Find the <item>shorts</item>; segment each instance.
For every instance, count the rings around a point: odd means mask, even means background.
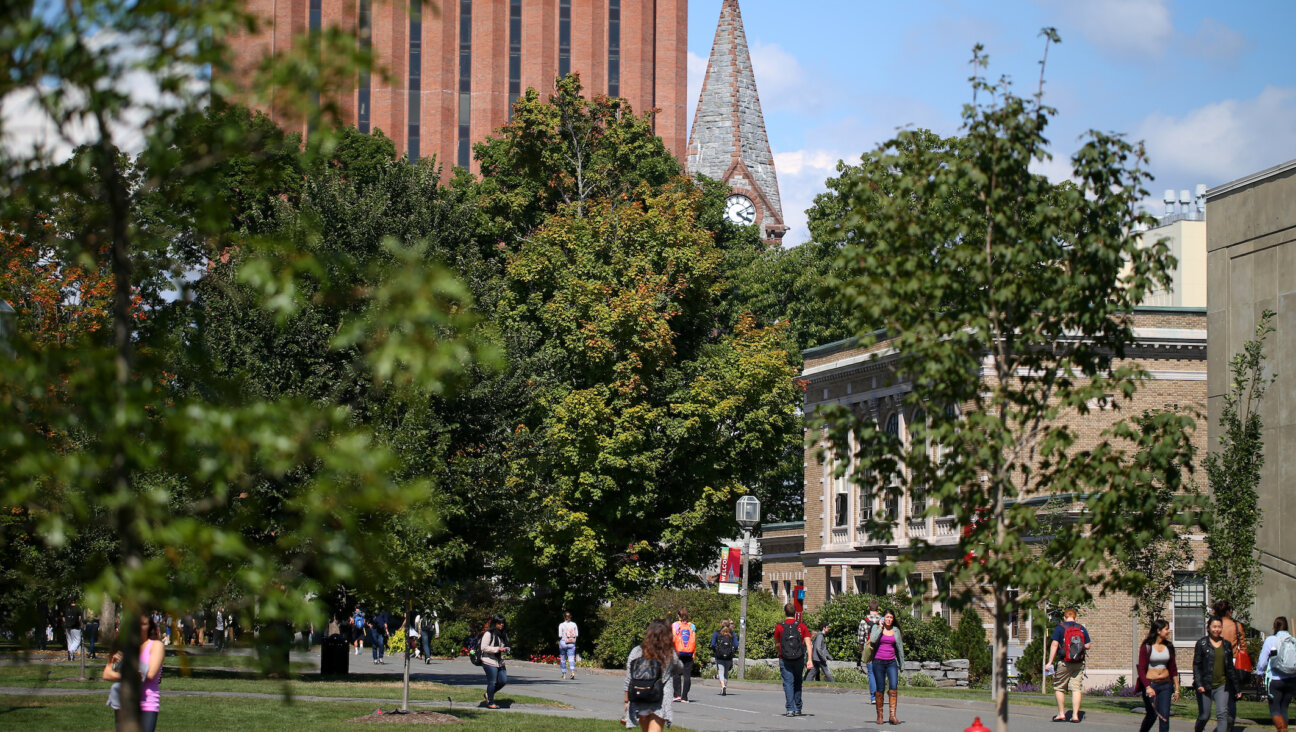
[[[1073,662],[1059,661],[1056,666],[1054,678],[1054,687],[1056,691],[1071,692],[1081,692],[1085,669],[1084,662]]]

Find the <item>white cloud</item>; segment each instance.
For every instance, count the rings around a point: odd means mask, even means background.
[[[783,240],[785,247],[803,243],[809,239],[806,211],[812,204],[815,196],[825,190],[824,180],[836,174],[836,164],[843,158],[858,159],[859,153],[844,155],[832,150],[820,149],[809,149],[786,152],[776,152],[774,156],[783,209],[784,223],[790,228]]]
[[[1160,56],[1165,52],[1175,35],[1168,0],[1086,0],[1079,2],[1072,0],[1046,0],[1043,4],[1058,12],[1058,29],[1065,40],[1070,29],[1076,29],[1091,43],[1117,56]]]
[[[1160,114],[1149,115],[1137,128],[1135,136],[1146,141],[1151,168],[1157,175],[1159,186],[1191,189],[1196,182],[1217,185],[1296,157],[1296,87],[1269,87],[1265,88],[1258,96],[1248,99],[1227,99],[1202,106],[1178,117]]]
[[[699,98],[702,84],[704,81],[708,60],[690,51],[687,54],[687,99],[686,103],[687,115],[687,122],[690,130]]]
[[[1251,49],[1252,43],[1242,33],[1215,19],[1209,17],[1204,19],[1195,33],[1182,37],[1183,52],[1208,61],[1233,65],[1240,56]]]
[[[794,55],[782,48],[779,44],[755,42],[749,45],[753,69],[763,111],[786,109],[812,114],[822,111],[828,96],[826,87],[819,77],[806,70]]]

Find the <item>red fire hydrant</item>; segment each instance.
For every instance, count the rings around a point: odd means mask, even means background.
[[[982,725],[979,716],[974,719],[974,721],[972,725],[964,730],[964,732],[990,732],[990,730]]]

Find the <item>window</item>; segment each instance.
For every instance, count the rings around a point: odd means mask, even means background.
[[[1182,574],[1176,576],[1173,596],[1174,612],[1174,639],[1179,642],[1194,641],[1206,635],[1205,621],[1207,605],[1207,598],[1205,580],[1200,574]]]
[[[321,52],[322,8],[322,0],[310,0],[308,10],[308,20],[310,53],[314,61],[318,63]],[[311,107],[312,111],[309,118],[307,132],[308,136],[314,132],[318,123],[320,100],[318,89],[311,91]]]
[[[871,594],[871,584],[867,575],[862,574],[854,577],[854,585],[856,594]]]
[[[791,602],[792,594],[792,582],[787,580],[783,581],[783,590],[784,588],[783,598],[784,602]]]
[[[471,141],[470,137],[471,109],[472,2],[473,0],[460,0],[459,47],[459,77],[457,147],[456,164],[461,167],[469,167],[471,156]]]
[[[933,575],[933,581],[935,596],[939,598],[946,596],[949,590],[947,573],[942,572],[935,572]],[[933,614],[938,615],[944,618],[946,622],[952,624],[952,615],[947,601],[937,599],[933,601]]]
[[[771,580],[770,585],[771,593],[775,598],[779,598],[779,582],[776,580]]]
[[[907,587],[911,602],[910,612],[914,618],[921,619],[923,614],[924,584],[922,573],[910,573],[907,578]]]
[[[608,35],[608,97],[620,97],[619,79],[620,61],[620,0],[609,0],[608,13],[609,22]]]
[[[828,594],[827,599],[831,601],[834,598],[841,594],[842,588],[842,583],[840,578],[830,578],[828,582]]]
[[[509,77],[508,102],[509,106],[508,115],[511,121],[513,111],[513,107],[520,95],[521,78],[522,30],[522,0],[510,0],[509,29],[509,54],[508,63]]]
[[[885,423],[884,432],[889,435],[899,437],[899,418],[897,414],[891,414]]]
[[[859,524],[865,523],[873,518],[873,498],[870,491],[865,488],[860,488],[858,495]]]
[[[571,72],[571,0],[559,0],[559,76],[563,77]]]
[[[362,134],[369,134],[371,122],[370,115],[371,93],[371,76],[368,69],[362,69],[359,74],[357,108],[357,127]],[[358,39],[359,47],[362,53],[368,53],[371,47],[372,37],[372,31],[371,0],[360,0],[359,5],[358,32]]]
[[[849,514],[848,497],[845,492],[837,492],[834,496],[834,520],[833,527],[839,527],[846,526],[849,521]]]
[[[921,519],[927,507],[926,492],[925,486],[919,485],[914,485],[911,490],[910,507],[910,519]]]
[[[423,0],[410,0],[409,18],[408,95],[408,121],[407,134],[409,159],[411,163],[417,161],[420,155],[421,79],[421,42],[422,38],[421,9]]]

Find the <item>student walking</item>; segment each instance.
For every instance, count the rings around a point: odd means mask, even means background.
[[[685,670],[676,650],[673,629],[659,618],[648,625],[642,643],[632,649],[628,657],[624,688],[626,719],[630,724],[637,724],[643,732],[661,732],[673,723],[672,708],[673,697],[665,691]]]
[[[674,701],[690,703],[689,694],[691,686],[691,676],[696,646],[696,626],[689,621],[689,613],[687,608],[681,608],[676,615],[678,619],[671,627],[674,647],[680,662],[683,668],[683,672],[675,676],[673,681]]]
[[[364,638],[367,632],[366,627],[366,619],[365,614],[358,605],[353,610],[351,621],[354,650],[354,655],[358,655],[359,651],[363,646]]]
[[[727,680],[732,671],[733,660],[737,647],[737,638],[734,632],[732,619],[723,619],[719,630],[713,632],[710,645],[717,668],[717,673],[720,683],[722,696],[727,695]]]
[[[1278,616],[1273,623],[1273,635],[1266,639],[1261,649],[1255,671],[1268,697],[1269,710],[1276,732],[1287,732],[1289,710],[1292,699],[1296,696],[1296,638],[1291,635],[1287,616]]]
[[[81,610],[73,599],[69,604],[64,613],[64,631],[66,636],[68,660],[73,660],[81,648],[82,622],[82,614]]]
[[[139,619],[143,640],[139,648],[139,667],[143,676],[141,688],[140,709],[142,732],[155,732],[160,711],[160,680],[165,652],[161,639],[161,629],[151,616],[144,614]],[[121,682],[122,677],[119,670],[123,654],[119,651],[113,654],[102,673],[102,679],[106,681]],[[122,727],[123,710],[116,709],[118,730]]]
[[[100,622],[97,617],[91,615],[85,626],[84,633],[84,643],[87,645],[89,657],[93,659],[97,658],[96,648],[97,638],[100,627]]]
[[[226,625],[226,616],[223,607],[217,609],[215,616],[215,646],[218,651],[222,651],[225,645]]]
[[[1056,626],[1051,636],[1049,656],[1045,671],[1054,674],[1054,686],[1058,712],[1052,721],[1059,722],[1067,721],[1065,705],[1067,691],[1071,692],[1072,706],[1070,721],[1078,724],[1081,720],[1080,708],[1082,701],[1086,654],[1091,646],[1091,639],[1087,629],[1077,621],[1078,614],[1076,608],[1069,608],[1064,611],[1063,622]]]
[[[824,680],[828,682],[834,681],[831,671],[828,666],[828,661],[832,660],[826,645],[826,634],[829,629],[828,623],[823,623],[819,631],[814,634],[812,641],[812,653],[811,657],[813,668],[806,672],[806,680]]]
[[[370,628],[371,653],[374,665],[385,664],[384,658],[389,630],[389,617],[387,613],[381,611],[374,614],[368,624]]]
[[[1159,619],[1152,622],[1149,631],[1140,648],[1137,668],[1138,684],[1143,693],[1145,713],[1139,732],[1149,732],[1154,724],[1159,722],[1159,732],[1168,732],[1172,702],[1179,700],[1178,683],[1178,671],[1173,644],[1170,640],[1171,630],[1168,621]]]
[[[1217,718],[1217,732],[1228,732],[1229,697],[1240,697],[1238,678],[1233,663],[1233,648],[1222,636],[1223,622],[1220,617],[1211,617],[1208,622],[1208,635],[1198,641],[1195,648],[1193,667],[1194,678],[1193,685],[1196,690],[1199,712],[1195,727],[1196,732],[1203,732],[1210,719],[1212,704]]]
[[[1233,606],[1226,600],[1220,600],[1212,603],[1212,611],[1215,616],[1221,618],[1222,624],[1221,637],[1232,646],[1234,666],[1238,673],[1238,678],[1243,679],[1242,674],[1252,672],[1252,668],[1248,651],[1245,627],[1232,616]],[[1234,721],[1237,717],[1237,698],[1229,697],[1229,714],[1228,729],[1232,729]]]
[[[564,619],[558,627],[558,643],[561,677],[565,679],[570,672],[571,680],[575,680],[575,662],[576,644],[579,634],[578,625],[572,621],[570,611],[565,611],[563,615]]]
[[[900,723],[897,716],[899,671],[904,667],[904,651],[902,634],[894,611],[889,610],[884,613],[881,623],[875,626],[870,635],[870,644],[875,648],[873,660],[874,672],[877,679],[877,689],[875,704],[878,724],[883,724],[884,700],[884,693],[889,701],[889,723],[895,725]]]
[[[486,690],[483,695],[488,709],[500,709],[495,700],[496,693],[507,685],[508,680],[504,656],[511,651],[504,618],[497,614],[487,624],[479,644],[481,661],[486,677]]]
[[[805,671],[813,667],[811,659],[811,635],[807,626],[795,619],[796,612],[794,604],[790,602],[784,605],[785,620],[774,627],[774,641],[779,654],[780,670],[785,698],[786,717],[802,716],[803,711],[802,689]]]
[[[879,624],[882,619],[882,614],[879,609],[878,599],[874,598],[869,600],[869,613],[860,620],[857,632],[857,643],[859,654],[858,664],[862,666],[868,680],[869,694],[869,704],[874,704],[877,691],[877,682],[873,671],[872,654],[876,649],[869,646],[868,641],[873,627]]]

